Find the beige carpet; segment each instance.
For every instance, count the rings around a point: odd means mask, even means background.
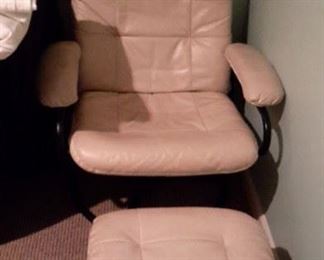
[[[0,259],[68,259],[85,259],[87,243],[87,235],[90,225],[79,215],[75,215],[43,229],[22,237],[5,243],[0,246]]]
[[[46,174],[30,177],[0,178],[0,203],[1,207],[0,224],[0,260],[28,259],[39,260],[61,260],[86,259],[87,240],[90,224],[83,216],[77,213],[70,198],[67,178],[56,173]],[[168,206],[223,206],[244,210],[244,202],[240,187],[240,178],[231,176],[225,178],[221,177],[194,178],[182,179],[157,179],[153,180],[139,179],[101,178],[84,175],[81,179],[83,193],[86,203],[92,206],[93,211],[97,214],[102,214],[114,210],[118,210],[121,206],[119,202],[122,198],[127,198],[136,194],[135,204],[139,207]],[[231,196],[238,199],[232,201]]]

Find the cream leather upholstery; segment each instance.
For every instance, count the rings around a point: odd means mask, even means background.
[[[265,235],[258,222],[246,215],[232,210],[200,208],[166,208],[164,209],[153,209],[123,210],[98,217],[95,221],[90,233],[88,252],[88,260],[100,260],[105,259],[124,260],[128,259],[137,260],[178,260],[182,259],[195,260],[273,260],[273,256]]]
[[[197,175],[219,173],[230,173],[248,168],[257,160],[257,145],[253,135],[232,103],[225,94],[214,92],[201,92],[146,94],[120,94],[108,92],[85,92],[81,97],[75,113],[74,130],[71,139],[71,153],[74,160],[84,169],[90,172],[105,174],[128,175],[160,175],[164,176],[175,175]]]
[[[223,54],[231,39],[230,25],[231,21],[231,0],[225,0],[132,0],[72,0],[78,23],[77,32],[82,51],[80,82],[82,90],[100,90],[124,92],[146,92],[203,91],[215,91],[226,92],[228,88],[229,67]]]
[[[233,105],[223,93],[228,91],[229,66],[224,55],[226,46],[230,43],[231,1],[171,0],[137,0],[131,1],[103,0],[72,0],[73,5],[78,22],[77,35],[82,51],[80,66],[80,88],[83,93],[76,111],[70,145],[71,155],[78,165],[90,172],[102,174],[163,176],[194,175],[236,172],[250,167],[257,160],[257,149],[255,140]]]
[[[52,107],[62,107],[71,105],[80,98],[75,110],[70,139],[70,150],[72,157],[79,166],[89,172],[101,174],[157,176],[195,175],[208,174],[233,173],[249,168],[257,159],[257,149],[256,142],[251,132],[226,95],[229,88],[228,82],[230,66],[235,70],[244,87],[244,95],[249,102],[258,105],[276,104],[281,100],[283,93],[278,76],[263,56],[250,48],[237,45],[230,45],[231,0],[72,0],[77,22],[76,35],[81,51],[81,59],[79,55],[79,48],[76,43],[67,43],[63,46],[53,46],[45,53],[40,78],[40,94],[43,104]]]

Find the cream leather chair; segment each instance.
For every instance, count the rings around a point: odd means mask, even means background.
[[[242,86],[243,94],[247,102],[259,107],[264,119],[269,123],[264,107],[278,104],[283,99],[284,95],[280,80],[274,69],[260,52],[247,45],[239,44],[231,44],[231,0],[71,0],[77,20],[76,29],[76,40],[72,42],[60,42],[50,46],[43,56],[40,72],[39,83],[40,99],[44,106],[55,108],[62,112],[68,109],[73,111],[72,127],[69,136],[69,149],[71,157],[78,166],[89,173],[104,175],[137,176],[181,176],[234,173],[243,171],[252,166],[258,158],[258,146],[254,135],[228,96],[230,88],[230,71],[233,70]],[[269,144],[269,125],[265,123],[266,136],[261,153],[265,152]],[[63,128],[63,119],[58,125],[59,133]]]
[[[241,44],[231,44],[231,0],[72,0],[77,21],[76,28],[76,40],[72,42],[59,42],[49,47],[42,59],[39,81],[40,100],[47,107],[55,108],[58,114],[57,131],[60,137],[68,136],[69,153],[74,162],[86,172],[103,175],[136,176],[185,176],[235,173],[247,169],[255,163],[259,154],[265,153],[270,143],[270,123],[265,107],[277,104],[283,99],[284,94],[278,75],[261,53],[249,46]],[[165,208],[118,210],[95,219],[90,234],[87,259],[164,259],[227,259],[274,260],[272,253],[263,230],[254,219],[240,212],[225,209],[205,208]],[[246,101],[258,107],[264,122],[264,139],[258,151],[256,139],[227,94],[230,88],[229,76],[231,67],[241,84]],[[91,221],[95,217],[89,210],[83,210],[83,214]],[[72,119],[67,115],[72,111]]]

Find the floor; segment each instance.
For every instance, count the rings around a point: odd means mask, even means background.
[[[19,177],[6,177],[0,178],[0,201],[1,205],[0,226],[0,259],[6,260],[16,259],[51,260],[86,259],[87,241],[90,224],[82,215],[77,212],[71,199],[69,182],[66,174],[54,170],[33,176]],[[183,206],[215,206],[233,208],[247,211],[242,189],[240,176],[221,176],[178,179],[132,179],[91,176],[80,172],[78,181],[86,205],[90,206],[95,214],[102,214],[114,210],[121,210],[128,204],[138,207]]]

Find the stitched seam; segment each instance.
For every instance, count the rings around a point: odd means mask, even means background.
[[[142,245],[143,245],[142,240],[142,229],[140,215],[139,210],[137,210],[137,214],[139,229],[139,239],[140,255],[142,260],[144,260],[143,256]]]
[[[247,85],[245,81],[242,77],[242,74],[240,69],[239,66],[237,66],[231,54],[225,52],[225,56],[227,59],[230,65],[230,66],[237,76],[240,81],[241,81],[242,85],[243,91],[245,90],[245,86]]]
[[[145,245],[150,244],[161,243],[165,242],[182,241],[189,241],[187,242],[193,241],[197,241],[211,243],[220,244],[220,241],[212,240],[213,239],[197,238],[173,238],[169,239],[162,239],[158,240],[148,241],[144,243]]]
[[[190,0],[189,7],[189,36],[190,48],[189,52],[190,72],[190,88],[193,89],[193,62],[192,47],[193,49],[192,42],[192,0]]]
[[[157,35],[149,34],[151,35],[137,34],[122,34],[119,36],[123,37],[127,37],[131,38],[133,37],[146,38],[177,38],[175,39],[181,38],[188,39],[188,35]],[[231,36],[231,34],[227,34],[221,35],[222,34],[218,35],[196,35],[198,36],[192,35],[192,38],[217,38],[226,38],[230,36]],[[111,31],[107,32],[94,32],[85,28],[78,27],[76,30],[77,31],[85,33],[99,35],[103,35],[107,34],[111,35]]]
[[[153,90],[152,81],[154,69],[153,68],[155,64],[155,44],[157,43],[154,43],[152,50],[152,56],[151,54],[152,59],[150,63],[150,68],[149,66],[150,73],[149,77],[150,83],[149,81],[150,87],[151,92],[153,92]]]
[[[193,103],[200,119],[203,127],[204,127],[205,131],[208,132],[209,132],[209,129],[207,128],[203,119],[200,111],[197,105],[196,100],[193,93],[191,91],[192,100],[193,98]]]
[[[116,44],[117,47],[115,59],[114,63],[115,67],[116,71],[115,69],[114,81],[114,85],[117,86],[117,85],[120,81],[120,72],[119,74],[120,68],[119,56],[120,54],[120,48],[124,48],[122,46],[122,37],[120,36],[115,36]],[[115,18],[115,23],[117,28],[119,27],[120,21],[120,7],[117,3],[117,6],[115,10],[116,13]],[[113,89],[113,86],[112,87]]]
[[[120,72],[119,74],[120,68],[119,56],[120,54],[120,48],[122,48],[122,39],[120,36],[117,40],[117,37],[115,37],[116,43],[117,48],[115,54],[115,56],[116,54],[114,63],[115,69],[115,75],[113,77],[113,82],[114,86],[111,86],[112,90],[115,86],[119,85],[120,79]]]
[[[12,51],[12,48],[9,48],[5,46],[1,46],[1,48],[5,49],[7,51]]]
[[[244,96],[245,100],[253,104],[259,105],[263,103],[261,102],[259,101],[261,100],[255,100],[257,101],[252,100],[247,92],[250,92],[249,88],[249,84],[247,84],[246,80],[241,70],[239,65],[235,62],[235,59],[232,54],[228,53],[225,52],[225,57],[228,61],[230,65],[230,66],[236,75],[238,79],[241,84],[242,91]]]
[[[104,23],[109,24],[109,22],[102,16],[93,8],[92,8],[90,4],[83,0],[78,0],[81,2],[89,8],[95,15],[101,19]]]
[[[176,238],[174,239],[164,239],[149,241],[142,243],[144,245],[159,243],[167,242],[180,241],[186,241],[190,242],[193,241],[198,242],[196,241],[210,243],[220,244],[220,242],[215,240],[202,238]],[[105,240],[94,243],[92,243],[92,246],[96,246],[101,244],[118,243],[127,243],[134,244],[133,241],[127,240]],[[227,248],[223,238],[223,244],[225,249]]]
[[[117,104],[117,112],[116,110],[117,116],[116,114],[117,118],[115,119],[117,120],[116,124],[117,122],[117,130],[119,125],[120,125],[120,96],[121,95],[117,94],[117,102],[116,100]]]
[[[92,243],[93,247],[94,246],[102,244],[106,244],[107,242],[107,244],[112,243],[129,243],[134,244],[133,242],[129,240],[130,241],[124,240],[102,240],[104,241],[99,241],[95,243]]]
[[[167,128],[165,129],[156,131],[157,133],[164,132],[172,132],[176,131],[187,132],[196,132],[194,133],[204,132],[199,129],[193,128],[195,129],[179,128],[175,128],[173,129]],[[237,128],[237,129],[222,130],[212,129],[208,132],[218,133],[222,133],[239,132],[246,132],[246,130]],[[118,135],[125,135],[135,133],[148,133],[148,132],[152,133],[152,131],[150,130],[144,131],[146,130],[127,130],[129,131],[118,132]],[[96,131],[94,132],[99,132],[106,133],[106,132],[110,133],[112,131]]]
[[[216,26],[218,27],[229,21],[231,18],[231,16],[230,15],[226,15],[225,17],[218,19],[215,23]]]
[[[116,28],[119,28],[120,22],[120,6],[118,2],[116,3],[115,14],[116,14],[115,17],[115,22]]]
[[[225,242],[225,239],[223,234],[222,236],[222,240],[225,254],[226,260],[229,260],[228,252],[227,248],[228,248]]]
[[[234,129],[223,130],[213,129],[209,130],[212,131],[214,133],[221,133],[242,132],[246,132],[246,129],[238,128],[232,128]],[[176,128],[177,129],[172,129],[168,130],[168,129],[163,130],[163,132],[172,132],[176,131],[189,132],[201,132],[200,130],[194,129]],[[79,132],[84,131],[101,133],[109,135],[110,134],[115,134],[117,133],[110,130],[75,130]],[[148,131],[140,130],[134,130],[132,131],[122,132],[118,132],[118,135],[124,135],[136,133],[142,133],[153,132],[149,130]],[[160,129],[159,132],[161,131],[162,132]]]

